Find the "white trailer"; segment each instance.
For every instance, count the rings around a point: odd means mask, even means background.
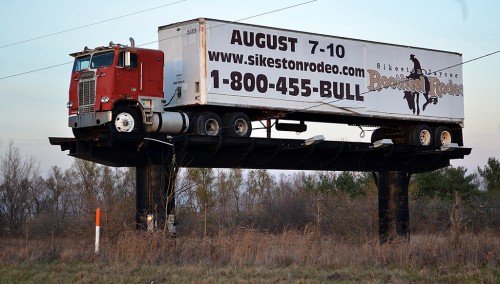
[[[290,127],[295,131],[303,130],[303,121],[311,121],[380,126],[373,139],[392,138],[403,143],[430,145],[456,142],[463,144],[461,130],[464,120],[464,108],[462,74],[462,56],[458,53],[360,40],[210,19],[201,18],[159,27],[159,48],[165,55],[164,84],[165,98],[170,100],[174,96],[168,107],[189,111],[197,122],[190,121],[192,126],[204,128],[205,123],[216,122],[224,124],[223,120],[213,121],[214,116],[238,113],[253,121],[274,118],[302,121],[296,128]],[[208,113],[204,118],[198,118]]]

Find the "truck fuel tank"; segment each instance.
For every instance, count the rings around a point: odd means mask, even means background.
[[[187,115],[183,112],[178,112],[170,111],[172,112],[154,113],[152,119],[152,123],[148,127],[148,132],[156,132],[168,134],[182,134],[186,133],[189,127],[189,119]]]

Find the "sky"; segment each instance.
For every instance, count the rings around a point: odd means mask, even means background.
[[[129,44],[128,37],[133,37],[137,45],[154,42],[142,47],[157,48],[157,27],[196,18],[203,17],[323,34],[462,53],[465,62],[500,50],[500,1],[470,0],[372,1],[367,0],[353,1],[318,0],[288,9],[283,8],[306,2],[298,0],[252,1],[238,1],[220,0],[204,1],[188,0],[184,1],[162,0],[136,1],[121,0],[95,1],[45,1],[5,0],[0,11],[0,83],[0,152],[3,156],[11,140],[25,158],[30,156],[39,161],[42,173],[47,173],[51,166],[57,165],[64,169],[69,168],[74,160],[56,146],[49,145],[48,137],[72,137],[71,129],[67,127],[67,103],[72,59],[68,54],[82,50],[84,46],[94,47],[106,45],[110,42]],[[451,165],[467,167],[472,172],[485,165],[489,157],[500,158],[500,95],[497,87],[500,62],[500,53],[463,64],[463,77],[465,108],[464,145],[473,149],[472,153],[463,160],[454,160]],[[328,140],[368,141],[370,134],[361,139],[359,128],[346,126],[312,125],[307,132],[302,134],[273,132],[273,136],[302,139],[321,134]],[[264,132],[255,131],[253,136],[264,136]],[[44,69],[56,65],[60,66]]]

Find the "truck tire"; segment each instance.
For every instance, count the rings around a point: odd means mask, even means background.
[[[222,123],[221,118],[216,113],[212,112],[205,112],[199,114],[198,118],[194,121],[196,125],[195,125],[194,129],[196,134],[212,136],[222,136],[222,127],[221,129]]]
[[[78,140],[85,139],[87,135],[86,135],[85,131],[81,130],[83,129],[77,128],[72,128],[72,132],[76,140]]]
[[[441,126],[434,128],[434,145],[439,147],[448,144],[452,143],[454,141],[453,138],[452,131],[447,127]]]
[[[407,138],[407,144],[414,145],[422,146],[426,146],[433,145],[434,140],[433,139],[433,135],[431,130],[430,127],[424,124],[418,124],[420,125],[413,126],[408,129]]]
[[[113,118],[110,124],[110,130],[113,132],[137,132],[141,130],[141,121],[137,111],[133,108],[125,106],[118,106],[113,110],[113,114],[112,118]]]
[[[86,127],[84,128],[72,128],[72,131],[74,136],[77,140],[94,139],[98,138],[100,133],[103,129],[104,128],[90,127]]]
[[[223,116],[223,122],[224,128],[223,132],[224,136],[235,137],[250,137],[252,130],[252,126],[251,122],[249,118],[245,113],[239,112],[235,112],[233,113],[228,113]]]
[[[382,139],[385,137],[386,133],[385,129],[381,128],[376,128],[378,129],[373,130],[371,137],[371,143],[373,143]]]

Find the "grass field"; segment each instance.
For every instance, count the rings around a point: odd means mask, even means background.
[[[500,283],[500,267],[499,263],[500,239],[498,232],[483,232],[479,234],[464,233],[456,239],[446,235],[415,235],[409,240],[396,240],[388,244],[380,245],[376,237],[354,240],[320,234],[314,231],[301,232],[289,231],[279,234],[264,233],[253,230],[242,230],[233,234],[225,234],[204,238],[196,236],[182,236],[174,239],[166,237],[160,233],[148,234],[131,231],[104,241],[99,255],[94,255],[93,241],[71,238],[43,240],[0,239],[0,283],[209,283],[228,282],[233,283],[288,282],[311,283],[323,282],[370,283]]]
[[[148,264],[142,265],[112,264],[99,262],[62,263],[57,261],[46,263],[22,263],[3,265],[0,269],[0,283],[211,283],[226,282],[230,283],[293,282],[306,283],[329,282],[336,282],[357,283],[361,282],[402,283],[500,283],[500,270],[486,267],[479,268],[465,267],[448,267],[442,266],[431,268],[418,268],[414,267],[402,268],[391,266],[386,267],[374,266],[360,267],[356,266],[346,267],[329,267],[292,265],[284,267],[248,266],[214,265],[203,264],[191,265]]]

